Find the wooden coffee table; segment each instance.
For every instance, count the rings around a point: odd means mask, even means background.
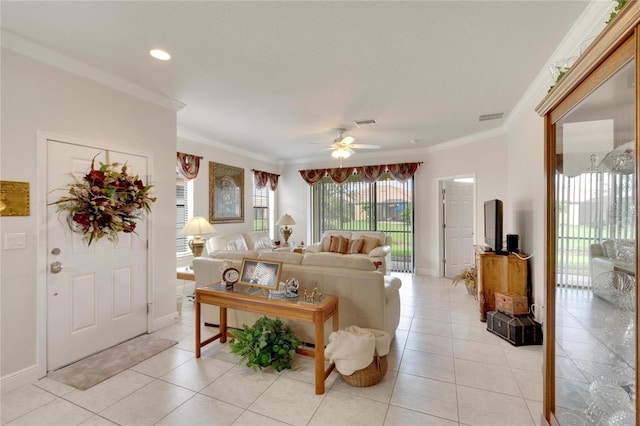
[[[287,300],[270,299],[262,295],[255,295],[233,291],[227,291],[219,284],[215,284],[209,287],[197,288],[195,302],[195,338],[196,343],[195,354],[198,359],[201,355],[201,348],[218,339],[224,344],[228,336],[233,337],[232,332],[227,331],[227,309],[231,308],[282,318],[313,323],[315,332],[315,348],[297,348],[298,353],[315,358],[315,394],[323,394],[325,390],[325,381],[335,366],[332,362],[325,371],[324,364],[324,354],[325,322],[331,317],[333,321],[333,331],[337,331],[339,322],[337,296],[324,294],[321,301],[317,303],[309,303],[298,300],[291,301]],[[201,342],[201,303],[218,306],[220,310],[220,316],[219,333]]]

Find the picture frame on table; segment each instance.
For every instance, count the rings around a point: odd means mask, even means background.
[[[274,261],[267,261],[260,259],[243,258],[240,272],[240,278],[238,283],[243,285],[260,288],[266,290],[277,290],[279,285],[281,272],[282,272],[282,262]]]

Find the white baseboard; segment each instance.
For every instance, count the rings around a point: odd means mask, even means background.
[[[423,275],[437,277],[439,276],[439,271],[425,268],[416,268],[415,273],[418,275]]]
[[[153,320],[149,333],[151,333],[173,324],[177,322],[179,317],[177,310],[175,312]]]
[[[34,382],[46,376],[46,369],[36,364],[34,364],[21,370],[0,378],[0,390],[3,394]]]

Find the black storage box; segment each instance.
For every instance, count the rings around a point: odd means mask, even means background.
[[[542,333],[541,324],[536,322],[531,315],[512,317],[498,311],[491,311],[487,313],[487,330],[508,341],[515,346],[526,345],[537,345],[542,344]]]

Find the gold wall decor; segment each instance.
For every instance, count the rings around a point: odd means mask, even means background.
[[[0,181],[0,216],[30,216],[29,186],[29,182]]]
[[[210,199],[209,208],[210,222],[215,223],[231,223],[244,222],[244,169],[213,162],[209,162],[209,183]]]

